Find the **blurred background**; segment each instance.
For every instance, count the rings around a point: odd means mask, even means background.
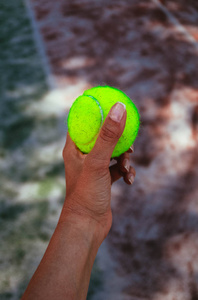
[[[123,90],[136,104],[141,116],[141,126],[138,137],[134,145],[135,151],[131,156],[131,163],[136,169],[136,178],[132,187],[127,185],[121,179],[112,186],[113,225],[108,236],[100,248],[93,267],[87,300],[198,300],[198,2],[194,0],[141,0],[122,1],[86,0],[61,1],[45,0],[0,0],[0,7],[0,189],[0,299],[19,299],[23,293],[42,257],[57,223],[65,195],[65,183],[62,153],[66,138],[67,128],[65,121],[73,101],[87,88],[98,85],[109,85]]]

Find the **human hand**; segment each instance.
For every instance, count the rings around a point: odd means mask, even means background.
[[[107,236],[112,224],[112,215],[110,203],[111,197],[111,185],[121,177],[122,177],[127,184],[132,184],[135,177],[135,170],[130,164],[129,157],[129,153],[133,152],[133,146],[130,147],[128,151],[121,155],[120,157],[114,158],[118,162],[115,164],[109,167],[112,153],[116,145],[124,130],[127,114],[124,106],[119,103],[114,105],[111,109],[101,129],[95,145],[89,154],[83,154],[77,147],[71,139],[68,132],[66,143],[63,152],[63,157],[65,166],[66,186],[66,197],[61,216],[60,221],[64,220],[64,217],[69,214],[79,219],[83,219],[87,218],[91,219],[98,224],[102,236],[102,240]],[[119,107],[122,114],[120,121],[116,120],[110,115],[115,107],[117,114]]]

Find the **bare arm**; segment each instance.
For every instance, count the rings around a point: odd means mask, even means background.
[[[95,222],[91,219],[86,219],[76,218],[76,216],[67,216],[66,220],[58,224],[43,258],[28,287],[22,299],[35,299],[39,300],[48,299],[48,300],[55,299],[86,299],[90,278],[92,268],[101,240],[99,237],[99,231]]]
[[[109,167],[112,152],[125,127],[126,117],[126,110],[124,110],[120,121],[113,119],[108,115],[103,125],[94,147],[89,154],[82,154],[73,142],[68,133],[66,144],[63,151],[63,156],[65,164],[66,186],[66,197],[58,224],[43,258],[29,284],[21,300],[52,300],[56,299],[61,300],[65,299],[70,300],[86,300],[92,267],[99,247],[107,235],[111,227],[112,221],[112,215],[110,203],[111,197],[111,185],[122,176],[127,184],[131,184],[135,176],[135,170],[129,165],[129,154],[133,150],[129,150],[117,159],[117,164]],[[126,160],[128,161],[128,168],[123,166]]]

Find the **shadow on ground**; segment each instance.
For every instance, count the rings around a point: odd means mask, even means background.
[[[193,300],[198,298],[197,283],[198,258],[197,251],[198,210],[197,167],[197,132],[198,115],[197,110],[198,88],[198,53],[193,44],[172,24],[167,16],[152,1],[133,1],[129,4],[125,1],[112,3],[101,1],[94,3],[79,1],[56,3],[52,1],[36,0],[33,4],[51,63],[53,72],[59,82],[67,90],[71,86],[77,87],[82,80],[87,85],[110,85],[121,89],[133,99],[139,109],[141,117],[141,129],[135,145],[135,152],[131,160],[135,167],[137,174],[133,187],[128,187],[121,180],[117,183],[120,195],[111,200],[114,217],[113,225],[107,240],[111,255],[118,263],[116,271],[126,281],[121,287],[123,294],[133,299],[179,299]],[[5,258],[1,261],[2,267],[0,293],[1,299],[14,299],[22,293],[42,256],[58,219],[64,195],[64,169],[60,156],[65,136],[64,113],[37,114],[38,110],[31,109],[36,102],[39,108],[48,91],[40,61],[32,37],[31,28],[22,3],[20,0],[2,5],[1,13],[3,17],[3,46],[1,50],[3,72],[5,76],[1,79],[2,92],[1,117],[1,179],[2,197],[0,209],[1,238],[4,242],[0,256]],[[100,292],[102,285],[100,269],[95,263],[89,293],[89,299],[100,299]],[[186,13],[184,25],[195,23]],[[197,17],[197,8],[193,7],[193,18]]]

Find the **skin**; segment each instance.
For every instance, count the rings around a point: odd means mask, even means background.
[[[94,147],[89,154],[84,154],[75,146],[68,133],[66,142],[63,152],[63,157],[65,166],[66,186],[66,195],[65,200],[57,226],[46,251],[23,296],[22,300],[31,300],[35,299],[40,300],[62,299],[73,300],[86,299],[93,264],[98,250],[101,244],[106,237],[112,225],[112,213],[110,204],[111,200],[111,185],[120,178],[122,177],[127,184],[131,185],[135,177],[135,170],[130,164],[130,155],[133,151],[133,146],[126,152],[116,159],[116,165],[109,166],[114,148],[124,129],[126,120],[126,109],[120,121],[111,120],[110,115],[112,108],[105,121],[99,135]],[[132,182],[128,181],[132,176]]]

